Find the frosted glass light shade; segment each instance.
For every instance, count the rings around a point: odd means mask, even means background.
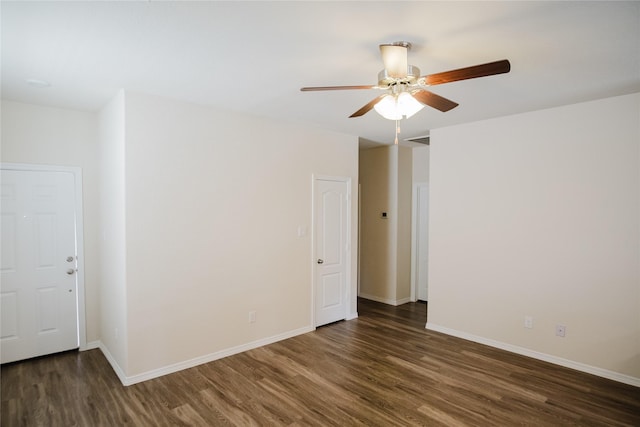
[[[382,116],[387,119],[392,120],[399,120],[403,118],[398,111],[396,99],[393,95],[386,95],[382,100],[375,104],[374,109]]]
[[[408,118],[412,116],[422,109],[424,105],[418,101],[409,93],[405,92],[400,93],[397,99],[398,110],[400,114]]]
[[[394,78],[405,78],[407,75],[408,60],[407,62],[407,46],[391,45],[380,45],[380,49],[385,69],[389,75]]]
[[[409,118],[422,109],[425,106],[419,102],[408,92],[403,92],[397,95],[387,95],[373,107],[380,115],[389,120],[400,120],[403,118]]]

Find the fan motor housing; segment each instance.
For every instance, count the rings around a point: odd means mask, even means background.
[[[417,66],[409,65],[407,67],[407,75],[403,78],[399,78],[391,77],[388,73],[386,69],[379,72],[378,77],[378,85],[382,87],[389,87],[400,84],[403,85],[412,85],[416,84],[420,76],[420,70]]]

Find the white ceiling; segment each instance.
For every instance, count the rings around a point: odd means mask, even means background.
[[[393,142],[396,124],[372,111],[360,118],[348,119],[349,115],[378,95],[374,90],[316,92],[299,92],[301,86],[364,85],[377,84],[377,74],[382,68],[378,44],[404,40],[413,43],[408,62],[420,68],[423,75],[503,59],[511,60],[511,73],[435,86],[432,91],[461,104],[446,114],[428,107],[401,124],[401,139],[427,134],[430,129],[488,118],[640,91],[640,2],[542,1],[405,2],[393,1],[317,2],[243,1],[223,2],[59,2],[1,1],[2,99],[85,110],[98,111],[120,88],[184,100],[249,114],[307,123],[383,143]],[[29,78],[50,81],[51,87],[37,88],[25,83]]]

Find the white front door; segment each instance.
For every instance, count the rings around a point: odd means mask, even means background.
[[[428,185],[422,184],[417,186],[417,205],[416,222],[417,226],[416,235],[416,257],[417,263],[416,280],[418,293],[417,297],[419,300],[428,301],[428,204],[429,200]]]
[[[348,220],[350,211],[348,185],[347,181],[316,179],[314,192],[315,264],[315,326],[320,326],[346,318],[348,305],[347,296],[347,260],[349,250],[348,243],[349,227]]]
[[[75,178],[73,173],[63,172],[2,169],[1,178],[1,284],[0,288],[1,330],[0,343],[2,363],[10,362],[72,349],[79,348],[77,266],[75,202]]]

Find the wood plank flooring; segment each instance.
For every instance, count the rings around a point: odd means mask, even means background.
[[[1,366],[1,426],[304,426],[411,426],[415,425],[444,426],[640,426],[640,389],[426,330],[426,304],[412,303],[394,307],[360,299],[358,319],[325,326],[314,332],[129,387],[122,386],[100,351],[70,352]]]

